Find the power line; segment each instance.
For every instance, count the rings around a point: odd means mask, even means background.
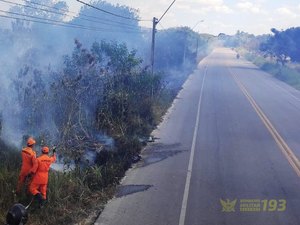
[[[2,2],[3,2],[15,5],[20,6],[27,8],[35,9],[47,12],[56,14],[65,16],[66,14],[55,11],[51,11],[46,9],[37,8],[29,5],[26,5],[22,4],[9,1],[5,0],[0,0]]]
[[[177,0],[174,0],[166,10],[160,18],[157,23],[159,23],[165,15],[175,2]]]
[[[50,22],[38,20],[34,20],[30,19],[22,18],[12,16],[0,15],[0,17],[5,18],[11,19],[15,19],[24,21],[29,22],[42,23],[40,24],[55,25],[65,27],[76,28],[88,30],[92,30],[91,29],[85,28],[81,28],[74,26],[70,26],[66,24],[61,24]],[[96,31],[98,30],[94,30],[92,31]]]
[[[37,5],[40,6],[52,9],[56,9],[56,10],[64,12],[73,14],[74,15],[73,17],[79,16],[89,18],[96,19],[100,22],[107,21],[113,24],[118,24],[127,26],[131,26],[134,27],[134,25],[130,25],[130,24],[117,21],[111,20],[104,18],[102,18],[94,16],[87,15],[79,12],[80,13],[77,13],[73,11],[62,9],[56,7],[43,4],[31,1],[25,0],[21,0],[29,4]],[[84,19],[82,18],[81,18],[79,19]]]
[[[5,10],[0,10],[0,12],[8,13],[11,14],[19,16],[23,16],[28,17],[33,19],[21,18],[17,17],[0,15],[2,17],[7,18],[18,19],[30,22],[34,22],[52,25],[56,25],[60,26],[76,28],[81,28],[85,30],[98,31],[117,32],[136,33],[143,33],[137,31],[135,32],[127,30],[122,31],[112,30],[107,29],[98,27],[92,27],[84,26],[79,24],[73,23],[66,23],[61,21],[50,19],[42,18],[34,16],[27,15],[19,13],[4,11]]]
[[[67,23],[57,20],[50,19],[46,18],[43,18],[35,16],[28,15],[20,13],[6,11],[4,10],[0,10],[0,12],[2,12],[15,15],[19,16],[23,16],[31,18],[36,19],[42,20],[54,23],[63,24],[72,25],[70,26],[84,27],[83,25],[71,23]],[[98,28],[92,27],[86,27],[87,28],[97,29]]]
[[[62,10],[58,8],[53,7],[55,9],[60,10],[58,11],[48,10],[47,9],[39,8],[28,5],[26,5],[9,1],[5,0],[0,0],[2,2],[3,2],[15,5],[38,10],[55,14],[59,15],[66,16],[73,18],[77,18],[76,17],[76,16],[69,15],[67,10]],[[129,24],[122,23],[120,24],[116,24],[108,22],[104,22],[106,21],[100,19],[96,20],[98,21],[89,19],[77,17],[78,18],[82,20],[83,20],[91,22],[97,23],[101,22],[103,24],[117,26],[121,27],[120,26],[124,27],[125,26],[130,29],[130,28],[135,28],[137,27]],[[52,7],[48,6],[40,4],[37,4],[44,7],[51,8],[52,10]],[[66,13],[59,12],[60,11],[66,11],[64,12]],[[32,3],[30,2],[29,2],[25,0],[25,2]],[[113,20],[112,22],[114,22]],[[132,29],[134,30],[136,29]]]
[[[0,17],[5,18],[11,19],[15,19],[29,22],[42,23],[40,24],[52,25],[52,26],[54,25],[64,27],[79,29],[86,30],[94,31],[98,32],[102,32],[105,30],[99,30],[91,29],[83,27],[69,26],[71,25],[63,24],[57,24],[49,22],[43,21],[34,20],[30,19],[16,17],[12,16],[0,15]],[[116,31],[110,30],[106,30],[106,32],[117,33],[123,32],[121,31]],[[131,33],[139,33],[137,32],[128,32]]]
[[[160,25],[162,29],[164,29],[165,31],[165,29],[161,22],[157,25]]]
[[[118,14],[114,13],[111,12],[97,7],[87,3],[80,0],[75,0],[79,2],[80,2],[80,3],[95,9],[113,16],[121,18],[130,20],[143,21],[152,21],[150,20],[143,20],[130,17],[123,16]]]

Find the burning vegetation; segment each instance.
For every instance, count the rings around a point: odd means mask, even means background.
[[[138,159],[141,148],[167,109],[189,73],[196,67],[197,61],[207,53],[208,40],[188,28],[175,28],[158,32],[155,64],[157,73],[151,74],[148,64],[149,31],[141,29],[136,22],[130,23],[136,33],[129,32],[123,25],[117,29],[122,35],[113,35],[108,32],[95,32],[51,26],[45,26],[16,19],[10,29],[0,29],[0,50],[6,54],[0,56],[0,80],[3,87],[0,91],[0,188],[1,195],[0,200],[0,223],[4,223],[7,210],[16,201],[26,204],[31,200],[24,193],[18,200],[12,191],[16,188],[21,159],[20,150],[28,136],[34,136],[37,141],[37,154],[41,145],[56,146],[60,167],[56,165],[57,171],[50,171],[48,194],[48,204],[40,211],[33,205],[29,212],[29,224],[72,224],[82,220],[81,224],[89,224],[92,220],[83,220],[93,212],[99,212],[105,203],[114,193],[115,186],[124,175],[125,171]],[[63,21],[64,17],[44,11],[39,13],[35,10],[28,10],[33,7],[29,0],[25,6],[14,6],[9,11]],[[130,17],[138,18],[137,11],[123,6],[115,6],[102,1],[93,3],[98,7],[121,13]],[[68,6],[63,2],[54,3],[49,0],[39,0],[39,4],[53,5],[62,12],[66,12]],[[84,6],[79,15],[70,22],[78,22],[87,15],[93,16],[95,12]],[[107,28],[112,26],[107,24]]]

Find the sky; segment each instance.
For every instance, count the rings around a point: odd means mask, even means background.
[[[275,28],[279,30],[300,26],[300,0],[241,0],[177,0],[166,15],[161,21],[157,28],[162,29],[181,26],[188,26],[201,33],[208,33],[216,35],[220,33],[235,34],[238,30],[248,32],[256,35],[270,33],[270,28]],[[154,17],[160,18],[160,17],[172,2],[174,0],[158,0],[154,1],[148,0],[107,0],[108,3],[125,5],[139,10],[141,19],[145,19],[150,20]],[[75,0],[66,0],[70,10],[74,11],[78,11],[82,5]],[[153,23],[149,22],[141,22],[141,26],[151,27]],[[6,5],[0,4],[1,9],[5,9]],[[15,2],[22,2],[22,0],[11,0]],[[197,23],[202,20],[203,22]]]

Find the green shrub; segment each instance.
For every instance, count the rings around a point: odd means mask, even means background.
[[[264,71],[265,71],[271,74],[276,78],[300,90],[300,72],[295,69],[291,68],[287,66],[283,66],[277,63],[272,62],[268,60],[261,56],[257,55],[248,52],[244,54],[244,56],[247,60],[251,61],[257,66]]]

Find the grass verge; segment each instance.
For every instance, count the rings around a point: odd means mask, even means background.
[[[289,65],[284,65],[284,66],[278,63],[274,62],[254,53],[250,53],[248,52],[242,51],[243,56],[249,61],[253,62],[254,64],[264,71],[271,74],[272,75],[276,78],[290,85],[299,90],[300,90],[300,72],[297,70],[288,66]]]
[[[94,218],[90,216],[96,211],[101,211],[107,201],[113,196],[115,189],[115,185],[118,180],[114,175],[120,173],[121,169],[111,163],[113,162],[110,159],[105,166],[99,167],[92,167],[84,169],[79,168],[69,172],[60,172],[50,171],[48,191],[48,202],[44,208],[39,209],[36,204],[32,204],[29,209],[29,220],[28,224],[36,225],[67,224],[73,224],[81,220],[78,224],[91,224]],[[5,224],[5,219],[7,211],[14,203],[19,202],[26,205],[30,202],[31,198],[25,194],[26,189],[18,199],[13,192],[16,187],[21,160],[20,156],[20,152],[6,145],[0,140],[0,189],[1,193],[0,202],[0,224]]]

